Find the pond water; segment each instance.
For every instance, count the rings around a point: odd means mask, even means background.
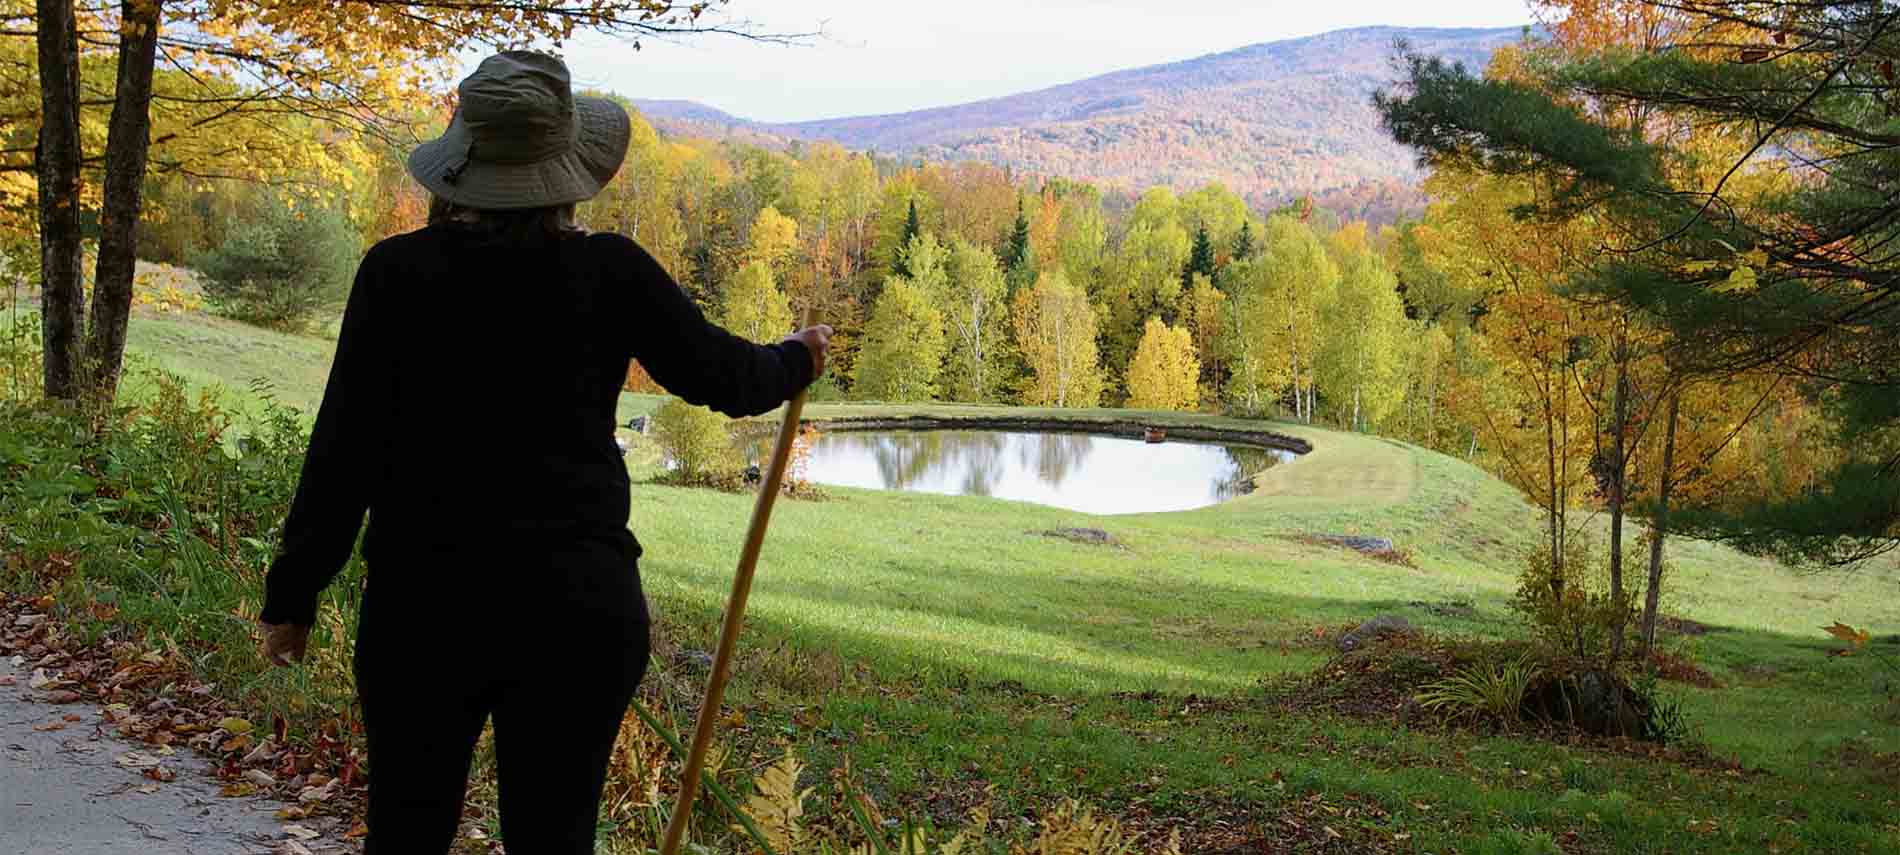
[[[960,430],[902,432],[833,432],[822,434],[812,450],[805,474],[811,481],[828,485],[992,497],[1040,504],[1096,514],[1179,511],[1212,505],[1248,492],[1252,475],[1295,456],[1292,452],[1249,447],[1171,441],[1153,444],[1141,440],[1080,434]]]

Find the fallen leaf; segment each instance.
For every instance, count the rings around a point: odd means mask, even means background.
[[[48,703],[59,705],[60,704],[69,704],[77,702],[81,700],[82,696],[78,693],[72,690],[59,690],[48,695],[46,699]]]
[[[256,786],[247,781],[230,783],[220,789],[220,795],[229,798],[247,797],[256,793]]]
[[[269,773],[260,769],[249,769],[244,774],[245,779],[260,787],[267,788],[274,786],[277,780]]]
[[[17,679],[11,675],[7,675],[5,676],[0,676],[0,687],[10,687],[16,685]]]
[[[126,768],[148,768],[158,766],[162,762],[159,758],[145,752],[133,751],[120,755],[115,759],[118,764]]]
[[[65,729],[68,725],[62,721],[52,721],[33,726],[33,730],[40,732],[51,732]]]
[[[283,830],[285,834],[298,840],[311,840],[320,837],[320,833],[307,827],[294,823],[285,826]]]
[[[218,722],[217,726],[232,734],[237,735],[247,734],[254,730],[254,725],[245,719],[234,717],[225,717]]]
[[[144,770],[144,776],[155,781],[164,782],[169,782],[176,779],[176,773],[162,766],[156,766]]]
[[[141,785],[135,789],[137,792],[148,795],[157,793],[161,788],[155,783]]]

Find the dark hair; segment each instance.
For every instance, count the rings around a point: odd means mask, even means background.
[[[574,222],[575,204],[512,210],[488,210],[461,207],[439,196],[431,194],[427,221],[429,225],[441,225],[460,229],[481,236],[487,242],[510,247],[538,247],[585,234]]]

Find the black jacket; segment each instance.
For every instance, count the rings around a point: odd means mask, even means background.
[[[366,254],[348,299],[336,352],[276,561],[267,573],[263,621],[312,624],[319,593],[348,561],[367,510],[364,553],[446,550],[544,537],[624,536],[630,511],[629,477],[613,438],[616,402],[631,359],[638,359],[656,381],[684,399],[737,417],[770,411],[811,381],[811,354],[798,342],[758,346],[712,325],[658,263],[632,240],[613,234],[577,236],[526,249],[502,246],[465,228],[441,224],[381,241]]]

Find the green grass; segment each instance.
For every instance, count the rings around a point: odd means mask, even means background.
[[[1709,667],[1724,689],[1671,686],[1712,751],[1756,771],[1744,776],[1587,745],[1270,711],[1259,703],[1261,678],[1320,667],[1331,648],[1309,642],[1315,631],[1391,611],[1433,632],[1491,638],[1523,635],[1507,606],[1521,553],[1538,539],[1537,517],[1511,489],[1465,462],[1399,442],[1299,425],[1168,414],[966,407],[823,404],[807,410],[816,419],[869,415],[1014,415],[1263,428],[1310,440],[1313,453],[1263,472],[1253,495],[1185,513],[1101,517],[992,499],[826,488],[825,500],[780,502],[749,607],[743,658],[729,697],[749,723],[725,734],[753,759],[774,757],[789,742],[821,769],[845,760],[869,774],[885,804],[922,805],[992,787],[1003,805],[1020,808],[1070,794],[1159,817],[1272,817],[1299,798],[1356,795],[1377,804],[1381,815],[1339,819],[1370,838],[1417,851],[1533,852],[1550,839],[1582,852],[1891,851],[1900,846],[1894,772],[1851,762],[1851,757],[1900,751],[1900,710],[1870,657],[1837,657],[1818,627],[1839,620],[1883,634],[1900,632],[1900,571],[1890,559],[1849,572],[1803,573],[1707,543],[1671,541],[1675,573],[1664,609],[1723,629],[1673,643]],[[642,576],[668,633],[661,646],[709,649],[753,498],[637,483],[631,525],[646,547]],[[196,382],[242,389],[253,376],[269,377],[280,400],[308,406],[319,398],[330,342],[271,334],[202,317],[137,317],[132,348]],[[1317,532],[1391,536],[1416,566],[1397,566],[1297,539]],[[1078,545],[1036,533],[1061,526],[1106,527],[1121,547]],[[654,681],[682,694],[698,684],[660,659]],[[1440,618],[1424,605],[1454,600],[1472,603],[1475,616]],[[623,395],[621,416],[652,411],[658,398]],[[651,473],[656,450],[642,441],[631,456],[636,473]]]

